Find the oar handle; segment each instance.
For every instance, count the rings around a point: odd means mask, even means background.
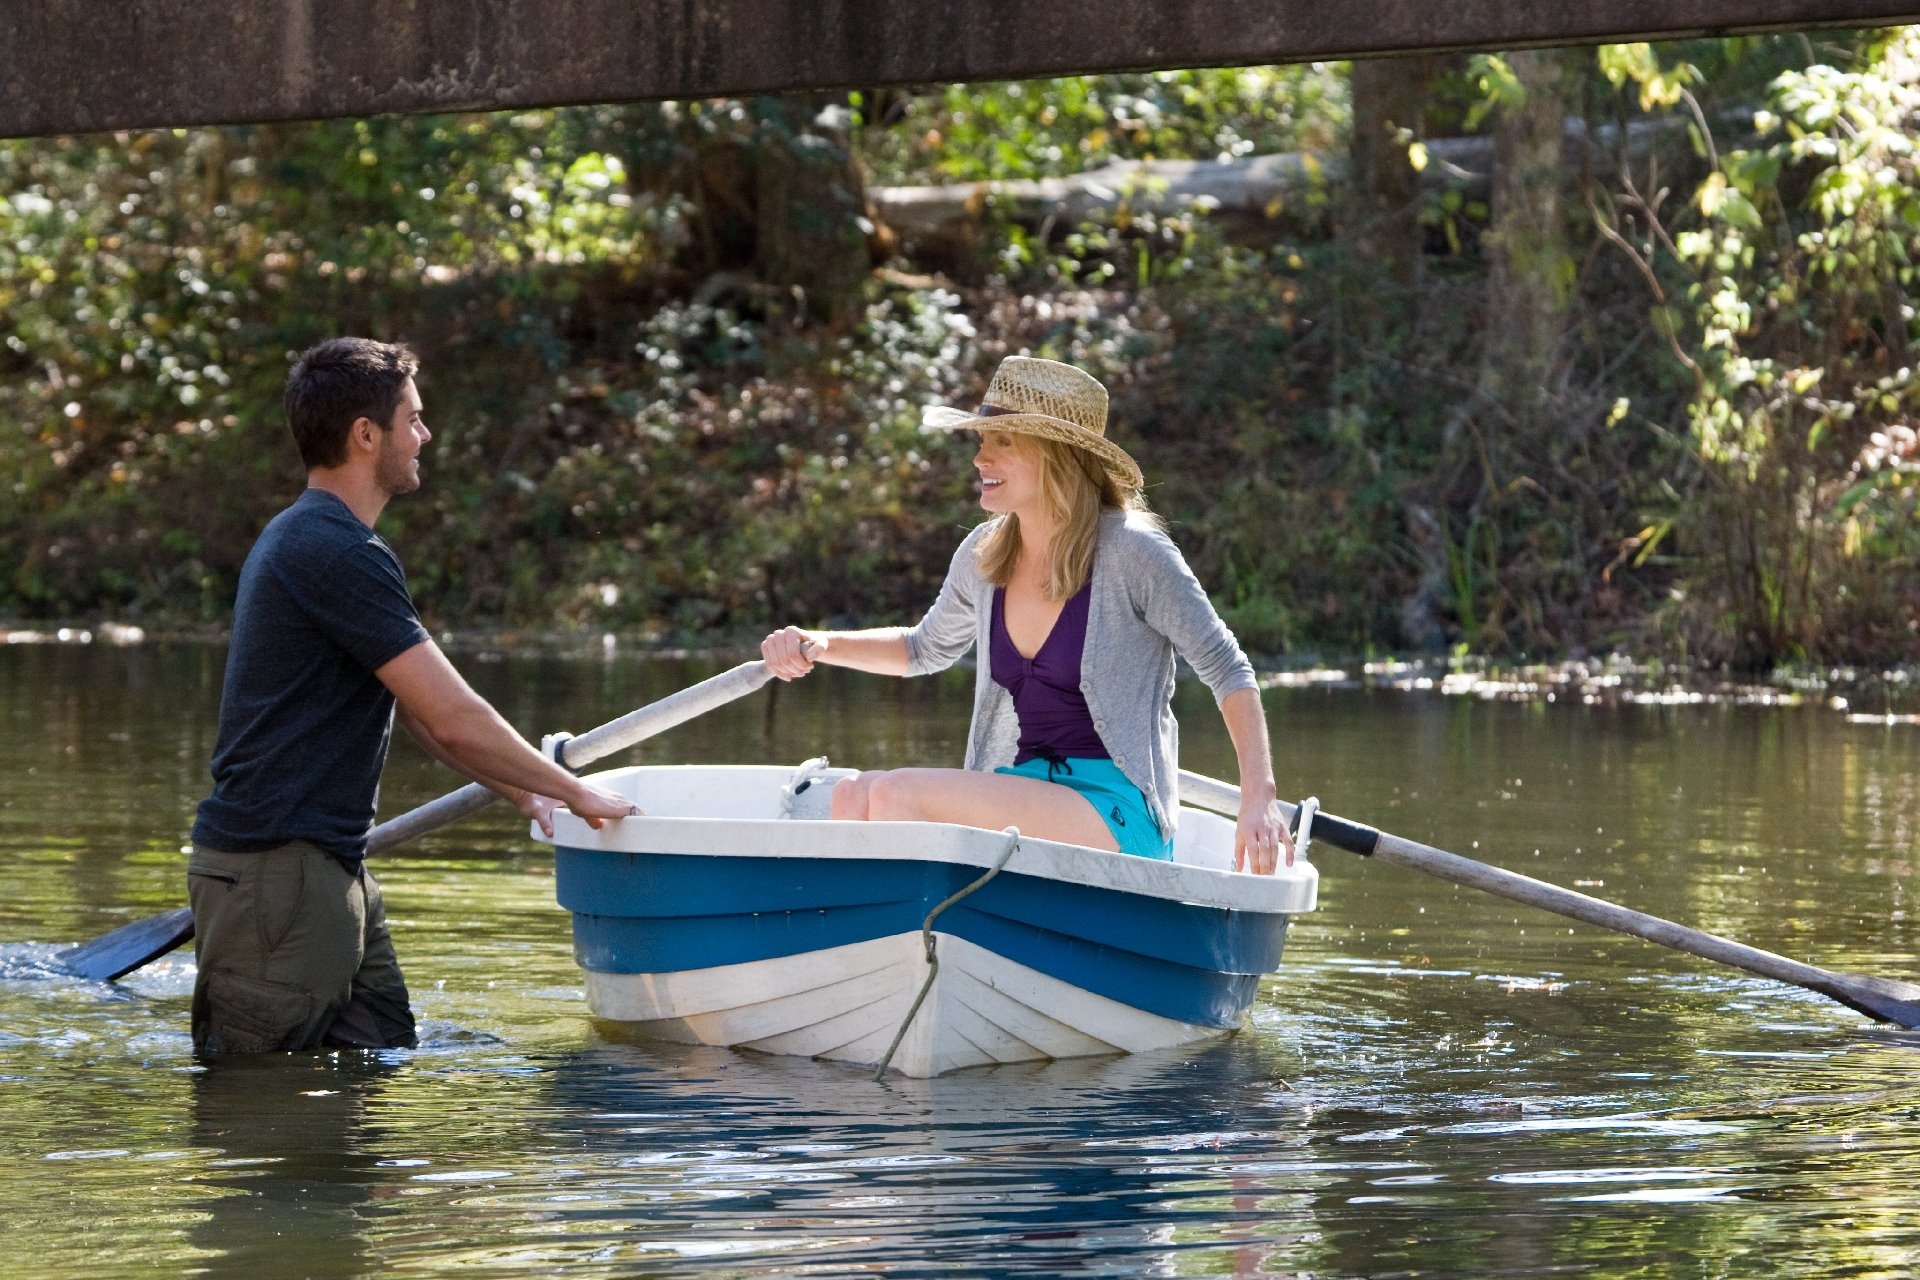
[[[589,764],[688,721],[764,686],[772,676],[764,661],[750,661],[695,684],[579,736],[566,739],[559,750],[560,763],[577,772]],[[465,818],[487,807],[500,797],[481,783],[469,783],[464,787],[376,826],[369,834],[367,855],[374,855]]]
[[[587,765],[762,688],[773,676],[765,661],[754,660],[739,665],[581,735],[566,740],[561,752],[561,763],[576,772]]]
[[[494,792],[478,782],[470,783],[455,791],[375,826],[369,834],[365,855],[372,856],[458,821],[483,809],[500,797]]]
[[[1920,986],[1893,980],[1836,973],[1516,873],[1320,812],[1313,817],[1313,837],[1349,851],[1421,872],[1454,884],[1470,887],[1766,977],[1819,992],[1873,1017],[1911,1027],[1920,1021]],[[1182,799],[1203,808],[1237,814],[1240,796],[1238,787],[1182,769],[1178,780]]]
[[[1311,835],[1314,841],[1330,843],[1336,847],[1363,856],[1372,856],[1382,836],[1377,829],[1330,814],[1322,809],[1313,814]],[[1178,776],[1180,799],[1199,807],[1231,815],[1238,814],[1241,797],[1239,787],[1183,769]],[[1283,800],[1278,802],[1287,821],[1291,824],[1298,807]]]

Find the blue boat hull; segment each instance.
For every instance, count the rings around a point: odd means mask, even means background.
[[[557,848],[558,903],[572,913],[576,957],[583,969],[603,973],[641,974],[710,968],[799,955],[919,930],[931,909],[981,875],[978,868],[923,861],[870,862],[797,857],[706,857],[676,854],[600,852]],[[1237,1026],[1256,996],[1260,978],[1280,965],[1289,917],[1189,904],[1005,871],[939,917],[938,933],[963,938],[1018,963],[1147,1013],[1221,1030]]]
[[[632,796],[647,815],[593,829],[564,811],[555,817],[557,896],[570,913],[592,1013],[642,1036],[890,1065],[912,1076],[973,1065],[1165,1048],[1219,1035],[1238,1025],[1282,955],[1290,914],[1314,907],[1318,875],[1304,863],[1268,877],[1231,873],[1232,823],[1211,813],[1183,812],[1174,862],[1159,862],[958,825],[832,821],[817,790],[800,813],[791,770],[751,766],[665,766],[612,771],[595,780]],[[931,927],[939,961],[929,966],[922,927],[939,908]]]

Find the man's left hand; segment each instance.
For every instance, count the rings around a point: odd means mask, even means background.
[[[516,802],[516,807],[522,814],[538,824],[543,833],[550,837],[555,833],[551,814],[561,804],[552,798],[530,792],[523,792]]]

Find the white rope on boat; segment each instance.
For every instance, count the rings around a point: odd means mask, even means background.
[[[1004,830],[1009,838],[1008,845],[994,865],[982,875],[935,906],[924,919],[922,927],[923,943],[928,972],[920,990],[902,1021],[888,1049],[878,1065],[874,1077],[876,1081],[883,1079],[892,1059],[928,994],[937,976],[938,960],[936,944],[932,931],[934,921],[945,910],[961,901],[985,885],[1004,868],[1020,844],[1020,833],[1017,827],[1010,826]]]
[[[819,775],[829,768],[829,759],[824,755],[808,759],[798,766],[781,790],[780,817],[792,818],[796,798],[812,786]]]

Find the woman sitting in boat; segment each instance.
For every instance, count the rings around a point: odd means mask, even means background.
[[[836,632],[786,627],[763,640],[762,654],[774,674],[787,681],[807,674],[816,661],[884,675],[923,675],[946,669],[977,644],[980,653],[966,767],[868,771],[838,783],[831,798],[834,819],[945,822],[997,829],[1013,825],[1028,836],[1170,861],[1177,807],[1177,725],[1171,708],[1177,652],[1213,691],[1238,756],[1242,801],[1236,832],[1235,868],[1267,874],[1294,853],[1278,804],[1263,710],[1251,665],[1143,497],[1143,475],[1132,457],[1105,437],[1108,397],[1100,381],[1069,364],[1015,356],[999,365],[977,414],[945,407],[927,410],[926,426],[976,433],[982,508],[996,514],[961,542],[935,604],[915,627]]]

